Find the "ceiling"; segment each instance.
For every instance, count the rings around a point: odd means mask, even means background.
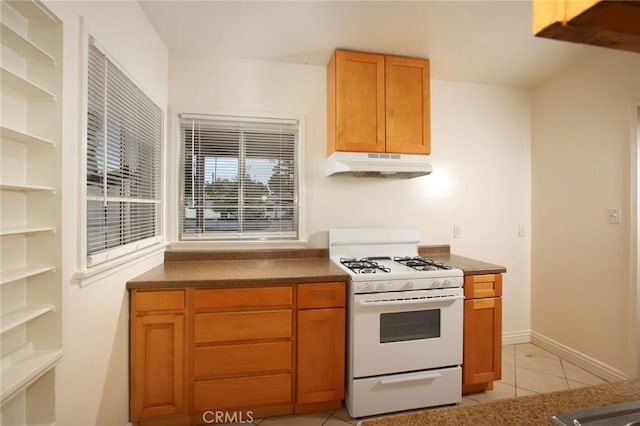
[[[430,58],[432,78],[446,80],[527,86],[535,85],[585,57],[600,52],[600,48],[532,37],[531,1],[522,0],[500,1],[274,1],[157,1],[140,0],[141,7],[171,53],[224,56],[325,66],[334,48],[339,48]]]

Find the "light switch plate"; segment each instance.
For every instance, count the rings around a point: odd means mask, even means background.
[[[608,211],[608,220],[610,224],[621,224],[622,220],[621,215],[621,208],[609,208]]]

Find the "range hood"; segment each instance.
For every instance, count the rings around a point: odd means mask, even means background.
[[[407,154],[377,153],[355,152],[335,152],[327,158],[327,176],[338,174],[348,174],[358,176],[366,176],[400,178],[412,178],[427,175],[433,171],[427,155]]]

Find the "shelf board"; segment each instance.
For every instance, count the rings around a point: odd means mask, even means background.
[[[11,139],[15,141],[27,144],[37,144],[46,146],[55,147],[55,142],[50,140],[21,131],[17,130],[4,126],[0,126],[0,136],[4,139]]]
[[[63,356],[63,350],[52,350],[50,351],[31,351],[13,359],[9,365],[5,365],[5,360],[3,357],[3,361],[1,377],[1,393],[0,400],[3,403],[24,389],[54,367],[57,361]]]
[[[26,306],[4,314],[0,318],[0,334],[8,331],[21,325],[25,324],[30,321],[47,313],[54,310],[54,305],[35,305],[33,306]]]
[[[0,285],[7,284],[18,280],[27,278],[45,273],[53,270],[56,268],[52,265],[37,265],[35,266],[30,266],[15,268],[4,270],[0,273]]]
[[[0,23],[0,39],[3,44],[25,59],[32,61],[44,62],[56,65],[56,59],[38,46],[12,29],[12,28],[4,24]]]
[[[47,10],[38,2],[27,1],[23,0],[8,0],[5,2],[22,15],[28,20],[33,21],[47,21],[55,24],[59,23],[59,20]]]
[[[8,227],[0,229],[0,236],[14,235],[25,234],[30,234],[44,232],[50,232],[55,231],[55,228],[50,226],[36,227],[31,227],[22,226],[18,227]]]
[[[50,91],[32,82],[27,79],[16,74],[15,73],[4,68],[1,68],[0,79],[2,80],[3,84],[16,90],[28,97],[54,100],[56,99],[56,95]]]
[[[10,184],[0,183],[0,190],[12,191],[27,192],[33,192],[40,191],[51,192],[56,191],[54,187],[43,186],[37,185]]]

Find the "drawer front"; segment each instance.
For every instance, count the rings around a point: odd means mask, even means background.
[[[326,308],[341,307],[345,306],[345,282],[331,282],[329,283],[311,283],[298,285],[298,309]]]
[[[497,297],[502,296],[502,274],[489,274],[487,275],[482,275],[466,276],[464,280],[464,290],[465,298],[470,299],[480,298]]]
[[[250,410],[255,406],[270,404],[287,403],[292,401],[292,374],[279,374],[277,375],[248,377],[198,381],[194,382],[193,405],[194,411],[216,410],[220,409],[245,407]]]
[[[292,309],[282,310],[203,313],[195,315],[194,338],[196,343],[211,343],[240,341],[262,339],[288,338],[292,336]]]
[[[194,375],[196,379],[214,376],[238,374],[251,374],[276,371],[291,370],[292,366],[292,344],[289,340],[284,342],[275,342],[229,345],[199,347],[195,349],[194,358]]]
[[[461,401],[461,367],[453,367],[413,373],[405,373],[387,376],[379,376],[355,380],[351,403],[350,414],[354,417],[359,417],[425,407],[425,394],[430,404],[437,405],[449,404]]]
[[[291,305],[293,302],[293,294],[291,285],[281,287],[263,287],[241,288],[213,289],[197,289],[194,293],[194,304],[196,310],[239,308],[273,306]]]
[[[133,308],[136,312],[151,311],[176,310],[183,310],[185,307],[185,294],[184,290],[153,290],[145,291],[135,290],[133,294]]]

